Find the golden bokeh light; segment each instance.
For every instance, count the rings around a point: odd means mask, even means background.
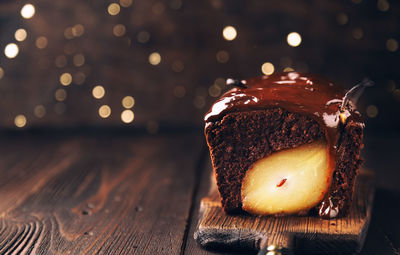
[[[344,25],[348,23],[348,15],[344,13],[339,13],[337,16],[337,20],[338,24],[343,25]]]
[[[179,85],[175,87],[173,91],[174,96],[178,98],[183,98],[185,96],[186,92],[186,90],[184,86],[180,85]]]
[[[213,84],[213,85],[209,87],[208,91],[210,96],[213,97],[218,97],[221,93],[221,89],[217,84]]]
[[[17,115],[14,120],[14,123],[16,127],[20,128],[24,127],[27,123],[27,120],[25,116],[21,114],[19,115]]]
[[[393,92],[396,88],[396,82],[395,84],[394,80],[389,80],[387,85],[386,86],[386,90],[389,92]]]
[[[3,68],[0,67],[0,79],[2,79],[4,75],[4,71]]]
[[[193,102],[194,106],[198,109],[202,109],[205,105],[205,98],[202,96],[196,96]]]
[[[42,36],[37,38],[35,43],[37,48],[42,49],[46,48],[48,43],[48,41],[46,37]]]
[[[386,0],[378,0],[377,3],[377,7],[380,11],[385,12],[389,10],[390,6],[388,1]]]
[[[70,85],[72,81],[72,77],[70,73],[63,73],[60,77],[59,79],[60,83],[64,86],[66,86]]]
[[[114,26],[113,29],[113,34],[118,37],[119,37],[123,36],[126,32],[126,29],[124,25],[122,24],[118,24]]]
[[[125,8],[127,8],[127,7],[131,6],[133,1],[131,0],[121,0],[119,1],[121,6]]]
[[[73,39],[74,37],[72,30],[72,27],[67,27],[64,31],[64,37],[67,39]]]
[[[21,16],[26,19],[29,19],[33,17],[35,13],[35,7],[31,4],[27,4],[23,6],[20,12]]]
[[[184,69],[184,64],[183,62],[179,60],[174,60],[171,66],[171,67],[173,71],[178,73],[183,71]]]
[[[378,108],[374,105],[369,105],[366,109],[366,113],[369,118],[373,118],[377,117],[378,113]]]
[[[85,81],[86,80],[86,76],[83,72],[79,71],[75,73],[74,72],[73,78],[73,82],[78,85],[82,85]]]
[[[118,13],[119,15],[120,9],[120,5],[116,3],[111,3],[108,7],[108,13],[113,16],[117,15]]]
[[[133,107],[135,103],[135,101],[133,97],[131,96],[127,96],[123,98],[122,101],[122,106],[127,109],[129,109]]]
[[[15,34],[14,35],[15,39],[20,42],[25,40],[27,37],[27,32],[26,30],[21,28],[21,29],[16,30]]]
[[[228,52],[224,50],[220,50],[222,51],[218,51],[216,55],[216,58],[219,63],[227,63],[229,61],[229,57],[230,57]]]
[[[165,5],[161,2],[156,2],[152,7],[152,12],[157,15],[161,15],[165,10]]]
[[[7,58],[14,58],[18,55],[19,51],[19,50],[18,46],[14,43],[10,43],[6,45],[4,52]]]
[[[150,54],[148,59],[150,64],[154,65],[158,65],[161,61],[161,56],[158,52],[154,52]]]
[[[134,114],[132,110],[124,110],[121,114],[121,120],[125,123],[131,123],[134,119]]]
[[[392,51],[390,52],[394,52],[398,50],[399,44],[398,46],[398,41],[392,38],[390,39],[388,39],[386,43],[386,46],[387,50]]]
[[[234,40],[237,36],[237,32],[235,28],[232,26],[226,26],[223,30],[223,35],[224,39],[230,41]]]
[[[44,106],[42,105],[37,105],[34,109],[34,115],[38,118],[43,118],[45,116],[46,112],[46,110]]]
[[[267,75],[271,75],[274,71],[275,69],[273,64],[269,62],[265,62],[261,67],[261,70],[263,74]]]
[[[82,64],[83,66],[85,62],[85,58],[83,54],[77,54],[73,56],[73,64],[78,67],[82,66]]]
[[[150,37],[150,36],[149,32],[145,31],[142,31],[138,33],[137,38],[138,42],[143,43],[145,43],[149,41]]]
[[[65,100],[67,96],[67,94],[66,90],[61,88],[62,89],[57,89],[55,93],[55,99],[60,102],[65,101]]]
[[[94,98],[99,99],[103,98],[105,94],[105,90],[103,86],[99,85],[98,85],[94,87],[92,91],[92,94]]]
[[[290,67],[287,67],[283,69],[283,72],[290,72],[294,71],[294,69]]]
[[[110,106],[107,105],[103,105],[99,107],[98,113],[101,118],[108,118],[111,114],[111,110]]]
[[[363,39],[362,38],[364,34],[363,30],[360,28],[355,28],[354,30],[353,28],[352,34],[353,38],[357,40]]]
[[[83,35],[84,33],[84,26],[80,24],[77,24],[71,28],[71,32],[74,37],[78,37]]]
[[[287,42],[290,46],[295,47],[299,46],[301,44],[302,40],[301,35],[298,33],[296,32],[292,32],[287,35]]]
[[[66,56],[62,55],[60,55],[56,57],[55,61],[55,65],[59,68],[65,67],[67,63],[67,60]]]

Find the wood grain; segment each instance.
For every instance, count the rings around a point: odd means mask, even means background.
[[[195,174],[201,149],[199,137],[191,134],[155,137],[121,136],[104,136],[87,138],[78,136],[36,138],[24,137],[3,138],[0,148],[0,254],[179,254],[182,248],[195,184]]]
[[[371,212],[374,190],[373,180],[371,172],[363,171],[359,176],[353,205],[350,214],[344,218],[329,220],[322,219],[315,217],[284,217],[280,218],[270,217],[256,217],[241,215],[233,216],[229,216],[224,213],[220,205],[218,194],[214,192],[209,196],[202,199],[200,211],[201,216],[195,237],[200,244],[206,248],[221,248],[226,247],[232,249],[244,249],[252,251],[257,251],[260,247],[260,243],[272,234],[281,233],[289,233],[295,236],[297,252],[303,252],[306,254],[350,254],[360,251],[366,235],[371,216]],[[277,236],[277,240],[281,240],[279,236]]]

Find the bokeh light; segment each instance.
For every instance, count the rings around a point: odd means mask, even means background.
[[[55,99],[60,102],[64,101],[66,99],[67,95],[67,93],[65,89],[57,89],[55,93]]]
[[[230,41],[234,40],[237,36],[237,32],[235,28],[232,26],[226,26],[223,30],[223,35],[224,39]]]
[[[42,36],[37,38],[35,43],[37,48],[42,49],[46,48],[46,47],[48,43],[48,41],[46,37]]]
[[[271,75],[274,71],[275,69],[273,64],[269,62],[265,62],[261,67],[261,70],[263,74],[267,75]]]
[[[17,115],[14,120],[14,123],[16,127],[21,128],[25,126],[26,126],[27,122],[27,120],[25,116],[21,114],[19,115]]]
[[[386,43],[386,47],[388,51],[389,49],[389,51],[394,52],[398,50],[398,44],[397,40],[396,40],[392,38],[390,39],[388,39]]]
[[[119,2],[122,7],[126,8],[132,5],[132,0],[120,0]]]
[[[2,79],[4,75],[4,71],[3,68],[0,67],[0,79]]]
[[[149,63],[153,65],[158,65],[161,61],[161,56],[158,52],[154,52],[150,54],[149,57]]]
[[[10,43],[6,45],[4,52],[7,58],[14,58],[18,55],[19,51],[19,50],[18,46],[14,43]]]
[[[119,4],[115,3],[111,3],[108,7],[108,13],[113,16],[117,15],[120,11],[120,7]]]
[[[135,101],[133,97],[131,96],[127,96],[123,98],[122,101],[122,106],[127,109],[129,109],[133,107],[135,103]]]
[[[369,118],[373,118],[377,117],[378,113],[378,108],[374,105],[369,105],[366,109],[366,113]]]
[[[229,53],[227,51],[223,50],[219,51],[218,51],[216,55],[216,58],[219,63],[227,63],[229,60]]]
[[[105,90],[103,86],[99,85],[98,85],[94,87],[92,91],[92,94],[94,98],[99,99],[103,98],[105,94]]]
[[[21,29],[16,30],[15,34],[14,35],[15,39],[20,42],[25,40],[27,37],[27,32],[26,30],[21,28]]]
[[[35,13],[35,7],[31,4],[27,4],[23,6],[20,12],[21,16],[26,19],[29,19],[33,17]]]
[[[55,61],[55,65],[59,68],[65,67],[67,63],[67,59],[65,55],[60,55],[56,57]]]
[[[82,66],[82,64],[83,66],[85,62],[85,58],[83,54],[77,54],[73,56],[73,64],[78,67]]]
[[[81,85],[85,82],[86,76],[83,72],[79,71],[77,72],[75,72],[73,76],[73,82],[78,85]]]
[[[137,38],[138,42],[143,43],[145,43],[149,41],[150,37],[150,33],[146,31],[140,31],[137,36]]]
[[[129,109],[125,110],[121,113],[121,120],[125,123],[131,123],[134,119],[134,114],[132,110],[127,110]]]
[[[71,84],[72,80],[72,77],[70,73],[63,73],[60,77],[59,82],[60,80],[60,82],[63,86],[67,86]]]
[[[337,16],[337,20],[338,24],[343,25],[344,25],[348,23],[348,15],[344,13],[339,13]]]
[[[380,11],[385,12],[389,10],[390,6],[388,1],[386,0],[378,0],[377,3],[377,7]]]
[[[171,67],[173,71],[178,73],[183,71],[184,69],[184,63],[182,61],[178,60],[175,61],[174,60]]]
[[[287,35],[287,42],[290,46],[295,47],[299,46],[301,44],[302,40],[301,35],[298,33],[296,32],[292,32]]]
[[[294,71],[294,69],[290,67],[285,67],[283,70],[283,72],[290,72]]]
[[[180,85],[178,86],[176,86],[173,91],[174,96],[178,98],[183,98],[185,96],[186,92],[186,90],[184,86]]]
[[[120,37],[124,35],[126,31],[126,29],[124,25],[122,24],[118,24],[114,26],[113,29],[113,34],[118,37]]]
[[[43,118],[46,114],[46,108],[42,105],[37,105],[34,109],[34,115],[38,118]]]
[[[77,24],[71,28],[71,32],[74,37],[78,37],[83,35],[84,33],[84,26],[80,24]]]
[[[110,106],[107,105],[103,105],[99,107],[98,113],[101,118],[108,118],[111,114],[111,110]]]
[[[353,38],[357,40],[363,39],[362,38],[364,34],[363,30],[360,28],[355,28],[354,30],[353,28],[352,34]]]

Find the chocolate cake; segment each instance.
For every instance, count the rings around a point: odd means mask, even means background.
[[[364,125],[351,100],[345,100],[345,90],[318,76],[294,72],[289,72],[240,81],[228,80],[234,87],[217,100],[205,116],[205,132],[222,206],[227,213],[246,212],[253,214],[277,215],[294,214],[301,215],[315,213],[323,217],[334,217],[346,215],[351,203],[357,171],[361,163],[360,154]]]

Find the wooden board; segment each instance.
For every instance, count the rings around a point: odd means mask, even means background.
[[[362,170],[357,180],[356,186],[355,197],[349,215],[343,218],[329,220],[316,217],[299,217],[295,216],[281,217],[258,217],[242,215],[231,216],[224,213],[221,207],[218,195],[214,188],[209,195],[201,200],[200,211],[200,217],[197,230],[194,235],[198,243],[205,248],[212,249],[256,251],[266,244],[273,242],[282,246],[288,246],[293,245],[295,252],[301,254],[352,254],[361,250],[368,228],[371,216],[372,203],[374,194],[374,186],[373,175],[371,171]]]
[[[103,134],[84,136],[52,134],[43,136],[33,136],[27,135],[0,137],[0,254],[134,254],[181,254],[187,234],[187,227],[190,216],[194,188],[198,180],[196,176],[200,172],[197,166],[201,152],[202,137],[193,133],[152,136],[128,136]]]

